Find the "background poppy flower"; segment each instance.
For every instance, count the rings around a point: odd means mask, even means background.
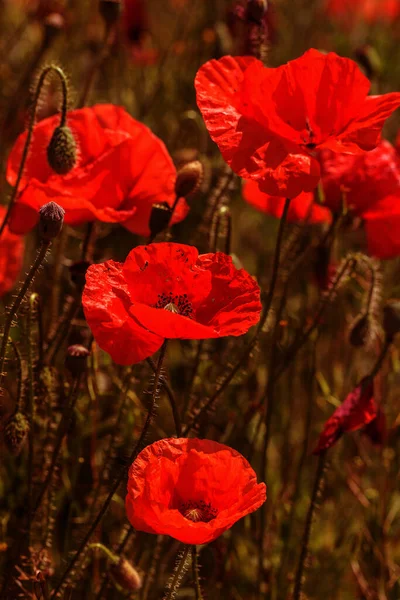
[[[301,191],[311,191],[318,181],[319,165],[313,155],[316,149],[329,148],[337,152],[358,153],[372,149],[378,144],[383,123],[400,104],[400,92],[367,97],[371,84],[355,62],[332,53],[325,54],[312,49],[299,58],[277,68],[267,68],[257,59],[228,57],[210,61],[200,68],[196,77],[197,102],[211,136],[218,145],[225,159],[235,172],[243,177],[258,181],[261,190],[273,195],[297,196]],[[301,163],[298,155],[306,155],[307,161]]]
[[[243,269],[238,270],[234,267],[231,257],[221,253],[200,255],[195,247],[172,243],[157,243],[132,249],[124,264],[109,261],[88,268],[83,296],[83,303],[86,319],[99,345],[111,355],[114,361],[120,364],[130,364],[138,362],[154,353],[162,344],[165,338],[186,339],[202,339],[241,335],[258,322],[261,309],[259,288],[255,280]]]
[[[369,253],[377,258],[388,259],[400,255],[400,169],[400,158],[395,148],[388,141],[382,141],[373,151],[358,155],[352,155],[323,150],[317,155],[321,165],[321,180],[324,197],[324,205],[315,204],[314,193],[303,193],[291,200],[288,217],[292,221],[308,221],[309,223],[330,222],[332,218],[332,213],[341,213],[343,201],[349,214],[363,220]],[[243,195],[246,201],[259,210],[276,217],[280,218],[283,209],[284,199],[262,193],[255,182],[246,182]]]
[[[10,232],[8,226],[6,226],[0,238],[0,297],[12,289],[21,270],[22,266],[24,250],[24,241],[21,237]],[[0,206],[0,224],[3,220],[7,210],[2,206]]]
[[[256,474],[244,457],[230,447],[208,440],[180,438],[170,438],[153,443],[142,451],[130,468],[126,500],[126,510],[129,521],[136,530],[157,534],[168,535],[187,544],[203,544],[214,540],[241,518],[259,508],[266,501],[266,487],[264,483],[257,484]]]
[[[400,15],[400,6],[398,0],[328,0],[326,7],[328,14],[342,23],[347,26],[352,26],[362,20],[368,23],[375,23],[379,21],[392,22],[396,20]]]
[[[373,396],[374,391],[373,380],[367,380],[370,378],[364,378],[345,399],[330,418],[325,424],[313,454],[319,454],[333,446],[343,433],[357,430],[367,425],[377,418],[378,414],[378,407]]]
[[[314,193],[310,192],[303,192],[291,200],[287,217],[288,222],[297,222],[302,221],[310,223],[332,222],[332,212],[327,208],[319,204],[314,201]],[[284,198],[280,196],[273,196],[263,193],[256,182],[252,181],[247,181],[243,188],[243,196],[246,201],[255,208],[260,211],[273,216],[277,218],[281,218],[285,202]]]
[[[40,122],[35,127],[29,155],[21,184],[21,192],[11,215],[10,228],[14,233],[25,233],[34,227],[38,218],[38,208],[48,202],[53,200],[65,209],[65,222],[71,225],[78,225],[88,221],[99,220],[104,222],[119,223],[131,231],[140,235],[149,235],[148,223],[152,206],[156,202],[166,202],[172,206],[175,198],[174,189],[176,170],[164,145],[148,128],[134,119],[123,108],[108,104],[70,111],[67,122],[75,137],[79,149],[77,165],[66,175],[62,176],[54,172],[48,164],[46,151],[54,130],[59,124],[60,116],[56,115]],[[7,167],[7,179],[11,186],[15,184],[26,136],[25,132],[17,140],[9,156]],[[186,202],[182,199],[174,212],[172,223],[178,222],[186,216],[188,209]]]

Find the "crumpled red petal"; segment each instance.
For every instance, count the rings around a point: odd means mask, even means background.
[[[138,530],[151,533],[169,535],[187,544],[202,544],[214,540],[241,518],[257,509],[266,500],[266,488],[264,483],[257,484],[256,474],[244,457],[234,450],[219,443],[207,440],[180,438],[169,438],[152,444],[143,450],[130,468],[126,501],[126,511],[131,524]],[[182,514],[184,505],[189,502],[205,503],[215,510],[215,517],[207,522],[201,521],[194,522]]]
[[[113,261],[108,261],[104,264],[90,266],[86,275],[86,283],[82,298],[82,302],[86,319],[92,331],[98,345],[112,356],[113,360],[119,364],[126,365],[134,364],[154,354],[161,346],[164,340],[144,328],[131,317],[129,310],[132,303],[127,285],[123,277],[120,264]]]

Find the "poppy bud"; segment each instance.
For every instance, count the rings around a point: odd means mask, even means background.
[[[140,589],[142,585],[142,580],[139,574],[136,570],[126,559],[121,557],[118,562],[111,565],[110,570],[112,576],[115,582],[122,587],[125,591],[136,591]]]
[[[267,11],[268,7],[267,0],[248,0],[247,9],[247,19],[256,23],[260,24],[263,18]]]
[[[352,345],[356,347],[360,347],[366,345],[370,333],[371,325],[369,314],[365,315],[365,314],[356,318],[351,328],[350,333],[349,340]]]
[[[71,281],[75,284],[78,288],[83,289],[85,282],[87,269],[88,269],[91,263],[87,261],[82,260],[74,263],[69,267]]]
[[[172,211],[170,206],[165,202],[153,204],[150,216],[149,225],[150,232],[151,238],[154,238],[157,234],[162,232],[167,228],[170,221],[172,215]]]
[[[77,344],[68,347],[65,361],[65,365],[73,377],[77,377],[84,373],[86,369],[87,363],[87,359],[90,354],[89,350],[81,345]]]
[[[70,128],[66,126],[60,126],[55,129],[47,149],[47,159],[50,166],[55,172],[61,175],[65,175],[75,167],[77,155],[76,150],[76,143]]]
[[[122,5],[121,0],[99,0],[99,12],[103,18],[107,26],[112,26],[119,20],[122,10]]]
[[[29,432],[29,421],[25,415],[18,411],[12,415],[6,424],[4,430],[4,443],[12,455],[18,456],[23,448]]]
[[[203,180],[204,171],[202,163],[198,159],[185,164],[178,170],[176,183],[175,184],[175,190],[177,197],[186,197],[195,193],[199,188]]]
[[[386,303],[383,310],[383,327],[386,334],[389,339],[393,338],[400,330],[400,301],[396,300],[391,300]]]
[[[55,202],[49,202],[41,207],[39,210],[39,232],[43,242],[49,242],[59,234],[63,226],[65,210]]]

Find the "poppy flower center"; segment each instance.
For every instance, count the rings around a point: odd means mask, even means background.
[[[188,501],[183,504],[179,509],[182,515],[186,518],[194,522],[205,522],[207,523],[212,520],[216,517],[218,513],[217,509],[213,508],[210,503],[207,503],[203,501]]]
[[[192,318],[193,314],[193,310],[192,303],[188,299],[187,294],[175,295],[170,292],[168,294],[164,293],[158,295],[158,300],[156,304],[155,303],[155,308],[164,309],[170,312],[191,318]]]

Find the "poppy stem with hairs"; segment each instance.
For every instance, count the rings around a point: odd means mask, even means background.
[[[314,515],[317,507],[323,483],[323,479],[326,468],[326,451],[320,454],[311,498],[309,508],[307,513],[304,531],[301,546],[301,550],[295,580],[293,596],[293,600],[300,600],[304,581],[304,571],[309,548],[309,543]]]
[[[164,596],[164,600],[171,600],[174,598],[176,598],[177,592],[182,582],[183,577],[188,569],[190,562],[190,556],[193,556],[192,551],[193,546],[186,545],[178,559],[178,561],[176,565],[170,582],[168,585],[168,589]]]
[[[290,199],[286,199],[279,227],[274,255],[273,266],[269,288],[262,315],[253,338],[243,352],[241,356],[211,397],[203,403],[192,420],[185,428],[183,432],[183,436],[187,436],[191,429],[196,427],[205,413],[211,408],[241,367],[251,353],[255,346],[259,335],[268,317],[272,302],[278,275],[280,263],[280,258],[284,231],[290,204]]]
[[[0,387],[4,378],[4,364],[11,326],[20,306],[23,301],[28,290],[39,268],[43,262],[51,244],[51,241],[42,241],[39,251],[35,260],[29,271],[27,276],[11,307],[8,312],[7,318],[4,326],[3,335],[0,351]]]
[[[198,600],[204,600],[204,599],[201,587],[199,574],[198,553],[195,544],[192,549],[192,562],[193,574],[193,578],[195,589],[195,599]]]
[[[61,68],[54,65],[50,65],[41,72],[36,88],[28,127],[28,131],[16,180],[10,199],[5,217],[0,227],[0,238],[9,220],[18,192],[26,162],[33,133],[37,107],[43,85],[47,77],[50,73],[54,73],[59,77],[62,88],[62,103],[60,123],[60,127],[64,127],[66,122],[66,118],[68,103],[68,91],[67,80],[65,75]]]
[[[86,547],[90,539],[109,507],[114,496],[127,473],[127,469],[125,467],[116,479],[106,499],[75,554],[69,563],[51,597],[57,598],[67,579]],[[139,438],[133,449],[128,461],[129,466],[135,461],[141,449],[150,428],[154,415],[160,380],[163,362],[165,357],[167,346],[167,340],[165,340],[161,348],[158,359],[154,380],[151,399],[147,414],[146,420]]]
[[[182,431],[182,426],[178,408],[176,400],[173,392],[171,388],[165,379],[162,384],[167,394],[170,404],[173,416],[177,437],[181,437]],[[155,374],[157,368],[156,365],[150,356],[147,360],[147,362]]]

